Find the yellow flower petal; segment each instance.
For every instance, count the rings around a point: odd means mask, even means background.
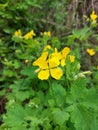
[[[43,50],[45,51],[49,50],[53,50],[51,46],[50,45],[46,45]]]
[[[53,68],[58,66],[60,64],[59,60],[55,57],[51,58],[48,60],[49,64],[49,68]]]
[[[74,62],[75,60],[75,56],[73,55],[71,55],[69,56],[70,62]]]
[[[42,69],[48,69],[48,65],[46,60],[48,55],[48,52],[43,52],[41,56],[35,61],[33,62],[33,66],[38,66]]]
[[[36,35],[34,31],[35,30],[31,30],[30,32],[32,36],[35,36]]]
[[[64,57],[61,61],[61,65],[62,67],[65,66],[65,61]]]
[[[48,30],[47,34],[50,38],[51,36],[51,32],[49,31]]]
[[[59,80],[63,74],[63,71],[59,68],[52,68],[54,69],[50,69],[50,73],[51,75],[54,79]]]
[[[34,36],[35,36],[34,30],[31,30],[31,31],[24,35],[24,39],[27,39],[25,40],[30,39]]]
[[[50,56],[51,57],[56,57],[56,59],[60,60],[62,56],[60,51],[59,53],[56,47],[55,50]]]
[[[42,80],[47,80],[49,77],[49,70],[41,70],[38,74],[38,78]]]
[[[60,52],[62,52],[62,56],[66,58],[66,57],[69,53],[70,52],[70,48],[66,47]]]
[[[90,17],[92,21],[96,21],[97,17],[97,14],[96,16],[95,11],[93,11],[91,15],[90,16]]]
[[[61,66],[65,66],[65,63],[67,55],[70,53],[70,48],[66,47],[61,51],[62,55],[61,62]]]
[[[22,33],[20,29],[19,28],[16,32],[15,30],[14,36],[18,36],[21,37],[22,35]]]
[[[49,67],[48,68],[48,63],[46,61],[42,60],[40,63],[39,67],[42,69],[48,69]]]
[[[27,39],[25,40],[30,39],[32,38],[32,36],[28,31],[28,33],[24,35],[24,39]]]
[[[33,66],[38,66],[42,69],[48,69],[48,66],[47,61],[46,61],[43,59],[39,59],[33,63]]]

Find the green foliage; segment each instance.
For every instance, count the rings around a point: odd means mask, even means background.
[[[62,1],[56,0],[52,1],[48,0],[6,0],[5,1],[1,0],[0,7],[0,18],[1,16],[0,25],[0,91],[0,130],[98,130],[98,71],[97,56],[98,48],[96,43],[98,39],[97,30],[97,24],[92,24],[88,15],[86,19],[89,19],[88,23],[82,23],[82,28],[80,27],[78,28],[79,23],[73,17],[80,16],[78,11],[78,16],[76,11],[81,9],[83,5],[82,0],[75,3],[79,9],[74,4],[75,1],[69,0],[71,1],[63,0]],[[46,80],[41,80],[38,76],[39,72],[43,70],[44,72],[49,70],[50,77]],[[41,56],[42,56],[43,52],[48,52],[48,58],[43,57],[42,61],[38,62],[38,66],[34,66],[34,62]],[[58,79],[54,79],[51,75],[51,70],[56,77],[62,72],[62,76]],[[65,56],[65,52],[62,51],[64,47],[70,48],[70,52]],[[95,54],[93,55],[87,52],[88,47],[90,49],[94,49]],[[74,56],[75,59],[72,61],[70,60],[70,56]],[[61,60],[64,59],[65,65],[61,65]],[[63,71],[52,71],[58,68],[57,67]],[[71,10],[73,5],[74,11],[70,13],[70,8]],[[45,68],[44,60],[48,67]],[[77,20],[81,21],[84,19],[82,18]],[[51,47],[47,49],[47,45]],[[63,55],[62,59],[61,59],[61,55]],[[51,61],[53,64],[50,65]],[[42,63],[43,66],[39,65]],[[43,74],[42,76],[47,76]],[[58,59],[60,55],[60,59]]]
[[[10,89],[12,89],[12,93],[8,93],[7,96],[8,100],[9,100],[6,105],[7,113],[3,115],[3,119],[4,123],[1,127],[1,129],[11,128],[10,129],[38,129],[40,130],[41,128],[49,130],[52,129],[60,129],[67,128],[65,129],[87,130],[91,129],[92,130],[94,129],[97,130],[98,126],[97,124],[98,120],[97,121],[98,105],[97,99],[98,97],[98,90],[95,88],[86,88],[86,84],[87,80],[84,78],[79,78],[71,84],[70,88],[68,90],[65,88],[59,83],[58,84],[55,80],[51,85],[50,81],[49,85],[43,81],[40,81],[39,86],[41,87],[39,91],[37,85],[32,91],[32,86],[30,82],[30,79],[28,79],[30,84],[26,84],[26,80],[22,81],[22,79],[16,83],[10,86]],[[23,85],[23,81],[25,86],[20,86]],[[42,88],[45,88],[46,85],[46,90]],[[32,80],[31,82],[33,82],[33,78]]]
[[[72,84],[71,90],[67,96],[67,101],[69,105],[70,103],[68,111],[71,113],[71,120],[74,124],[74,125],[77,130],[79,129],[84,130],[89,129],[93,130],[93,129],[97,130],[98,126],[97,125],[97,115],[98,107],[97,109],[98,103],[96,99],[98,95],[98,93],[96,89],[94,88],[87,89],[84,84],[85,83],[80,84],[79,85],[80,81],[80,79],[77,85],[77,81],[75,84]],[[81,79],[83,80],[85,79]],[[86,81],[82,81],[84,82]]]
[[[7,112],[2,114],[1,118],[3,122],[0,128],[1,130],[5,129],[9,129],[14,130],[19,129],[30,130],[34,129],[34,130],[38,129],[39,130],[43,129],[50,130],[54,129],[57,130],[64,130],[62,129],[71,130],[97,130],[98,126],[98,104],[97,100],[98,96],[98,88],[93,84],[96,82],[97,76],[97,71],[95,74],[93,79],[93,83],[90,85],[91,82],[87,76],[92,73],[89,71],[80,72],[80,68],[79,57],[77,56],[77,52],[73,50],[68,55],[66,58],[66,64],[64,67],[62,66],[63,75],[60,80],[56,80],[50,77],[47,81],[38,79],[36,69],[39,69],[32,65],[33,61],[39,56],[40,56],[43,50],[46,45],[51,45],[52,49],[56,47],[59,51],[62,47],[59,39],[55,37],[51,37],[43,34],[42,36],[37,37],[37,36],[31,39],[24,39],[24,37],[18,37],[12,36],[12,41],[15,42],[15,50],[12,55],[7,57],[1,61],[3,70],[2,71],[0,82],[2,82],[2,90],[0,94],[0,97],[4,96],[7,100],[5,108]],[[69,59],[70,55],[75,55],[75,61],[71,63]],[[81,39],[82,36],[75,36],[75,38]],[[53,50],[48,50],[51,55]],[[35,46],[35,42],[38,42],[37,46]],[[3,50],[0,54],[5,54]],[[87,40],[84,37],[83,40]],[[77,34],[72,34],[75,35]]]

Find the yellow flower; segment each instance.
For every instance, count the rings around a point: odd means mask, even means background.
[[[43,34],[49,36],[47,37],[51,37],[51,32],[49,30],[48,32],[44,32]]]
[[[35,36],[34,30],[31,30],[31,31],[24,35],[24,39],[27,39],[25,40],[30,39],[34,36]]]
[[[16,32],[15,30],[14,36],[21,37],[22,35],[22,33],[20,29],[19,28]]]
[[[60,61],[62,57],[61,52],[58,52],[57,48],[55,48],[53,53],[49,55],[51,56],[49,57],[51,57],[54,58],[52,57],[56,58],[56,60]]]
[[[47,80],[51,74],[51,77],[57,80],[60,79],[63,74],[63,71],[58,67],[59,63],[56,57],[50,57],[48,56],[48,52],[43,52],[41,56],[35,61],[33,62],[33,66],[39,66],[39,70],[40,69],[38,73],[38,78],[42,80]]]
[[[26,59],[25,62],[26,63],[28,63],[30,61]]]
[[[42,69],[47,69],[48,67],[47,66],[47,62],[46,61],[48,56],[48,52],[43,52],[41,56],[35,61],[33,62],[33,66],[38,66]]]
[[[95,13],[95,11],[92,11],[92,15],[91,13],[90,17],[93,22],[96,22],[97,16]]]
[[[74,62],[75,60],[75,56],[73,55],[71,55],[69,56],[70,62]]]
[[[94,49],[89,49],[89,48],[85,51],[91,56],[95,55],[95,53]]]
[[[70,53],[70,48],[66,47],[61,51],[62,56],[61,61],[61,66],[65,66],[65,63],[67,55]]]
[[[44,51],[51,50],[53,50],[51,46],[50,45],[46,45],[44,48]]]

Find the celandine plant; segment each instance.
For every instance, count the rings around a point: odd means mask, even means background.
[[[18,38],[12,39],[19,43],[16,47],[17,50],[23,52],[17,55],[15,50],[15,55],[20,62],[22,62],[22,70],[20,67],[18,73],[20,77],[16,80],[9,86],[10,92],[6,94],[7,101],[6,106],[6,113],[3,114],[2,119],[2,125],[0,126],[0,130],[97,130],[98,128],[98,87],[89,85],[88,74],[92,73],[89,71],[82,72],[80,69],[80,64],[77,60],[75,52],[67,46],[61,47],[60,41],[59,43],[58,41],[59,47],[54,47],[52,43],[53,37],[51,37],[50,33],[43,33],[43,36],[39,38],[35,37],[35,32],[31,31],[24,36],[22,36],[19,30],[14,36],[19,36]],[[36,48],[37,47],[32,45],[37,41],[37,45],[40,49],[32,54],[32,46]],[[23,58],[23,54],[26,50],[28,57]],[[30,54],[34,57],[30,60],[26,58],[30,58]],[[57,39],[54,43],[54,45],[57,43]],[[40,45],[43,40],[44,44]],[[33,36],[35,38],[30,38]],[[31,50],[29,49],[31,45]],[[25,59],[25,64],[24,62]]]
[[[69,55],[68,57],[69,51],[70,53],[70,48],[66,47],[62,50],[60,51],[62,52],[58,52],[57,48],[55,48],[55,49],[52,53],[48,54],[50,53],[46,50],[46,48],[48,49],[46,45],[45,50],[47,51],[44,51],[41,55],[33,64],[33,66],[39,66],[38,70],[36,71],[39,71],[38,76],[38,78],[42,80],[46,80],[49,79],[50,74],[51,76],[51,77],[57,80],[59,80],[63,74],[63,71],[60,66],[64,67],[66,63],[66,59],[69,57],[70,62],[74,62],[75,58],[74,55]],[[49,50],[54,50],[51,48],[51,46]]]

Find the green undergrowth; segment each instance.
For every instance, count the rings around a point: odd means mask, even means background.
[[[60,3],[59,0],[50,1],[52,0],[13,0],[4,0],[6,1],[1,0],[0,7],[0,18],[1,16],[0,24],[0,55],[0,130],[98,130],[98,57],[98,36],[97,31],[98,23],[97,21],[98,17],[95,10],[93,10],[83,16],[81,11],[83,4],[84,5],[82,1],[78,1],[77,4],[77,8],[75,8],[76,4],[74,1],[70,0],[71,1],[63,0]],[[75,18],[77,15],[77,21]],[[81,21],[84,23],[78,23]],[[79,11],[81,12],[79,16]]]
[[[39,38],[34,33],[30,33],[31,31],[26,34],[22,35],[21,30],[17,32],[12,35],[12,40],[14,44],[9,50],[5,46],[4,49],[1,40],[2,54],[1,69],[2,67],[1,74],[1,79],[0,77],[1,86],[0,97],[4,97],[6,99],[5,110],[1,116],[2,124],[0,127],[1,130],[23,130],[21,129],[28,130],[98,130],[98,100],[97,102],[98,94],[98,85],[97,81],[98,75],[97,68],[92,70],[93,71],[87,70],[81,70],[82,66],[79,60],[81,58],[80,49],[76,49],[70,48],[69,43],[69,37],[66,46],[63,45],[57,37],[52,37],[50,32],[43,32]],[[48,70],[51,76],[46,78]],[[59,77],[58,68],[62,70]],[[46,59],[44,54],[50,54]],[[73,39],[75,35],[73,31],[73,35],[70,36]],[[82,39],[81,34],[78,38]],[[45,68],[46,64],[50,66]],[[34,35],[32,39],[31,35]],[[10,52],[5,53],[8,50]],[[56,71],[52,71],[56,68]],[[74,58],[72,57],[69,56],[74,56]],[[6,55],[9,53],[10,55]],[[91,57],[90,55],[87,57]],[[39,60],[41,57],[41,61]]]

